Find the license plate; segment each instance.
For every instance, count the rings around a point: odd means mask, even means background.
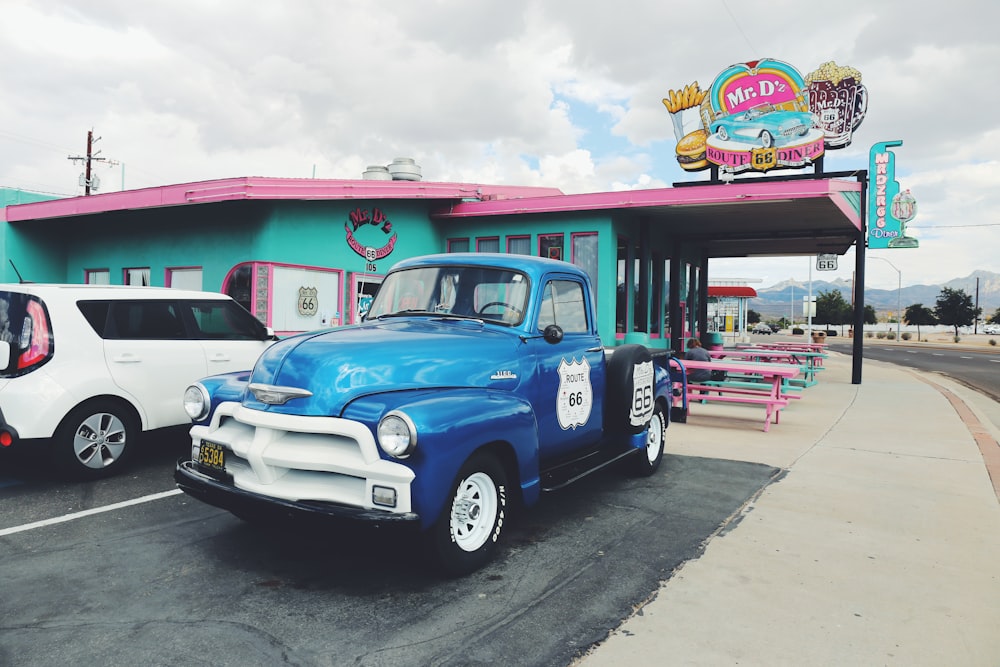
[[[218,471],[225,471],[225,451],[222,446],[214,443],[202,440],[201,442],[198,459],[198,464],[207,468]]]

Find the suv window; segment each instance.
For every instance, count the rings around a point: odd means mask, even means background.
[[[178,304],[172,301],[156,300],[112,300],[110,301],[82,301],[77,304],[82,314],[97,334],[106,339],[170,340],[187,338],[183,320],[178,308]]]
[[[268,333],[260,321],[235,301],[204,300],[206,301],[182,301],[183,308],[190,310],[195,325],[193,333],[194,338],[233,340],[263,340]]]

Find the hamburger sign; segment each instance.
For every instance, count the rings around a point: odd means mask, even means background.
[[[706,91],[696,81],[677,90],[670,90],[663,102],[671,118],[677,142],[676,155],[679,165],[687,171],[699,171],[714,166],[725,172],[764,171],[775,168],[801,168],[813,162],[827,150],[847,146],[864,117],[867,107],[867,91],[861,84],[860,71],[828,62],[804,77],[791,65],[778,60],[764,59],[731,66],[718,75]]]

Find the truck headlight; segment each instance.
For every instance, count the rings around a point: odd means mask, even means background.
[[[199,421],[205,418],[209,414],[211,403],[207,390],[201,383],[197,383],[188,387],[185,392],[183,398],[183,403],[185,411],[193,421]]]
[[[378,425],[377,434],[380,447],[388,454],[395,458],[407,458],[415,448],[417,441],[417,433],[412,421],[405,413],[398,411],[392,411],[383,417]]]

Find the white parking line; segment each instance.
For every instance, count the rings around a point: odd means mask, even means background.
[[[973,357],[971,356],[960,356],[961,359],[973,359]]]
[[[113,504],[64,515],[45,520],[4,529],[0,529],[0,537],[38,528],[58,524],[93,515],[161,499],[182,493],[178,488],[169,491],[153,494]]]

